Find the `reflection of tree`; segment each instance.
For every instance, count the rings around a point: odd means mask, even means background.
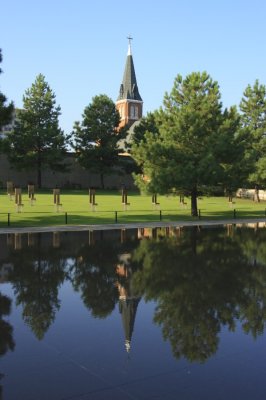
[[[264,329],[264,322],[266,319],[266,307],[265,300],[266,296],[265,277],[264,269],[266,265],[266,229],[259,229],[255,224],[253,232],[250,228],[243,228],[237,231],[236,239],[238,242],[243,252],[246,256],[253,267],[252,270],[252,276],[254,280],[254,284],[246,289],[246,294],[249,301],[245,304],[242,319],[242,325],[245,332],[250,333],[256,338],[258,334],[262,334]]]
[[[55,315],[60,305],[58,298],[58,287],[64,281],[65,275],[64,269],[66,261],[61,258],[60,250],[51,248],[48,250],[41,247],[40,235],[36,246],[29,248],[27,247],[13,253],[10,260],[14,264],[14,269],[10,279],[12,283],[16,297],[16,304],[23,306],[23,319],[31,328],[38,339],[42,339],[52,322],[54,321]]]
[[[17,304],[21,304],[23,308],[23,318],[38,338],[41,339],[52,323],[59,308],[58,291],[59,285],[66,279],[70,279],[76,290],[80,290],[84,303],[91,309],[94,316],[104,317],[112,311],[118,298],[117,288],[113,285],[116,280],[115,269],[119,253],[123,252],[135,245],[135,235],[120,243],[120,232],[115,231],[115,235],[111,234],[107,235],[107,240],[104,240],[103,232],[98,232],[95,236],[95,242],[92,246],[88,246],[88,232],[70,233],[60,233],[60,241],[52,243],[52,234],[32,234],[28,240],[28,246],[26,242],[26,237],[20,237],[20,247],[12,246],[13,240],[9,241],[9,247],[8,261],[13,270],[9,277],[14,289]]]
[[[114,309],[118,299],[117,281],[118,277],[117,272],[117,265],[120,263],[120,254],[128,254],[137,246],[136,235],[136,230],[133,235],[129,230],[127,235],[123,235],[123,239],[121,242],[121,236],[119,231],[113,231],[114,235],[110,234],[106,238],[103,231],[100,236],[92,235],[91,239],[94,244],[90,246],[84,242],[79,247],[76,258],[71,270],[71,279],[75,290],[80,292],[83,301],[85,305],[91,312],[94,317],[104,318],[110,314]]]
[[[225,324],[231,331],[235,329],[236,319],[241,320],[244,331],[250,332],[255,336],[262,332],[266,316],[266,292],[265,288],[266,276],[265,268],[259,266],[255,269],[235,238],[226,237],[223,230],[204,230],[199,234],[194,228],[184,232],[181,238],[166,238],[159,240],[143,240],[134,254],[132,259],[143,265],[143,270],[135,273],[134,280],[135,288],[148,300],[156,300],[157,304],[154,319],[162,328],[164,338],[170,341],[173,352],[176,357],[184,356],[192,361],[203,361],[216,352],[218,345],[218,335],[221,329]]]
[[[3,295],[0,292],[0,356],[4,355],[8,350],[14,350],[15,344],[13,338],[13,329],[11,325],[3,319],[2,320],[3,316],[7,316],[10,314],[11,310],[11,301],[7,296]]]
[[[13,351],[15,347],[15,343],[13,339],[13,329],[11,325],[3,319],[3,316],[7,316],[10,314],[11,310],[11,301],[7,296],[3,295],[0,292],[0,356],[2,356],[9,350]],[[0,384],[0,399],[2,399],[2,387]],[[1,374],[0,374],[0,379],[5,375]]]
[[[118,299],[118,294],[115,285],[116,277],[115,272],[115,268],[117,261],[117,253],[116,244],[112,241],[101,241],[95,243],[94,246],[83,245],[79,250],[79,254],[72,269],[72,282],[75,290],[80,292],[84,303],[91,311],[94,317],[104,318],[112,312]]]
[[[237,240],[245,255],[249,258],[250,262],[252,262],[255,267],[257,264],[262,265],[266,265],[266,245],[265,247],[266,239],[266,229],[260,229],[255,223],[253,229],[249,227],[237,229],[236,241]]]

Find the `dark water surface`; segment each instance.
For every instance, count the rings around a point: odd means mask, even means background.
[[[221,399],[262,400],[266,398],[266,336],[264,332],[266,317],[266,226],[257,225],[208,228],[200,227],[181,229],[150,229],[94,232],[0,235],[0,400],[40,400],[161,399],[165,400],[182,399]]]

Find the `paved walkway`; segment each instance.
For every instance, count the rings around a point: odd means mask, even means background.
[[[206,226],[215,226],[231,224],[254,224],[259,223],[266,227],[266,217],[264,218],[241,218],[233,219],[217,220],[207,221],[203,220],[187,221],[181,221],[165,222],[161,221],[157,222],[148,222],[120,224],[119,223],[113,224],[82,225],[62,225],[58,226],[38,227],[27,227],[19,228],[13,227],[0,228],[0,234],[15,233],[30,233],[53,232],[62,232],[102,230],[125,229],[150,228],[171,227]]]

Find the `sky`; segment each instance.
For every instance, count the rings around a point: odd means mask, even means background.
[[[81,121],[84,108],[90,104],[95,95],[106,94],[115,102],[117,98],[125,67],[128,45],[127,36],[132,36],[132,52],[139,91],[144,103],[144,115],[157,109],[162,106],[165,93],[171,91],[176,76],[180,74],[184,77],[195,71],[206,71],[220,85],[221,99],[224,107],[238,105],[248,84],[253,85],[257,78],[262,84],[266,84],[266,0],[139,0],[130,1],[118,0],[2,0],[0,8],[0,46],[4,58],[0,68],[4,71],[0,76],[0,91],[20,109],[23,105],[22,97],[34,82],[38,74],[42,73],[56,97],[56,104],[61,106],[60,125],[67,135],[72,132],[74,121]]]

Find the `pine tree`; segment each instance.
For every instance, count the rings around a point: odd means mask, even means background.
[[[199,191],[203,191],[210,186],[219,185],[228,187],[231,183],[229,179],[229,171],[235,180],[236,170],[231,167],[239,159],[241,151],[235,134],[238,126],[238,115],[234,108],[223,111],[218,84],[212,80],[207,72],[190,74],[184,80],[179,74],[176,79],[170,95],[166,94],[163,107],[155,115],[156,123],[159,134],[145,133],[145,140],[132,146],[132,155],[138,164],[142,166],[145,175],[136,175],[136,182],[140,188],[152,193],[164,193],[174,191],[191,196],[191,216],[198,216],[197,203],[197,198]]]
[[[42,169],[49,168],[53,171],[64,171],[65,167],[63,160],[66,150],[66,146],[67,140],[59,126],[60,107],[56,105],[55,96],[42,74],[39,74],[36,79],[31,88],[27,89],[23,98],[23,109],[17,111],[15,128],[8,136],[8,155],[10,162],[18,168],[29,170],[36,170],[37,176],[37,182],[39,189],[42,185]]]
[[[249,172],[248,181],[254,185],[255,189],[254,201],[259,201],[259,187],[266,187],[266,86],[260,84],[258,80],[256,80],[253,86],[248,85],[244,92],[240,105],[242,134],[245,141],[245,159]]]

